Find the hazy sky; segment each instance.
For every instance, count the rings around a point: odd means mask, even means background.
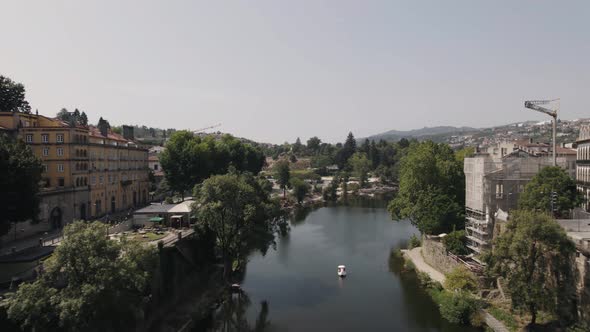
[[[566,119],[589,117],[590,63],[590,1],[584,1],[317,1],[219,1],[18,1],[0,0],[0,73],[24,84],[32,107],[43,114],[52,116],[62,108],[86,110],[92,123],[102,116],[114,124],[132,124],[181,129],[195,129],[221,123],[220,130],[261,141],[279,143],[316,135],[327,141],[343,141],[349,130],[359,137],[393,129],[403,130],[440,125],[460,125],[484,127],[529,119],[545,119],[544,115],[525,110],[522,105],[525,99],[561,97],[561,116]]]

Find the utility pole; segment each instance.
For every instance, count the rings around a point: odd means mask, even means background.
[[[548,100],[539,100],[525,101],[524,105],[526,109],[527,108],[543,113],[547,114],[553,118],[552,142],[553,150],[552,157],[553,155],[553,166],[557,166],[556,159],[556,133],[558,108],[557,106],[554,110],[552,110],[538,105],[548,104],[555,101],[560,101],[559,97],[558,99]]]

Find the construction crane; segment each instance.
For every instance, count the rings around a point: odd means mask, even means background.
[[[195,130],[192,132],[195,134],[202,132],[206,130],[216,128],[222,125],[220,124],[222,123],[220,123],[207,127]]]
[[[552,110],[538,105],[545,105],[557,101],[561,100],[559,99],[547,100],[537,100],[525,101],[524,106],[526,108],[531,109],[539,112],[544,113],[552,117],[553,119],[552,145],[553,147],[553,166],[557,166],[556,159],[556,133],[558,110],[559,106]]]

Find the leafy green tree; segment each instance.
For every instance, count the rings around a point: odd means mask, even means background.
[[[539,212],[520,210],[514,210],[511,215],[511,219],[506,226],[506,230],[495,240],[493,252],[485,258],[491,273],[505,278],[509,282],[507,286],[511,294],[513,308],[528,311],[531,316],[531,326],[536,323],[537,313],[541,310],[557,314],[565,320],[571,320],[572,305],[575,301],[575,284],[574,263],[575,245],[567,236],[565,232],[549,215]]]
[[[354,153],[348,162],[351,166],[353,173],[359,180],[361,187],[365,186],[367,182],[368,174],[371,168],[371,162],[367,158],[365,154],[360,152]]]
[[[448,234],[444,237],[442,241],[445,247],[445,249],[456,255],[466,255],[470,253],[470,252],[466,246],[467,238],[464,230],[457,231],[453,231]]]
[[[193,213],[197,216],[198,227],[203,227],[212,231],[217,239],[216,243],[223,257],[224,273],[224,278],[229,281],[232,271],[241,267],[251,249],[259,249],[264,253],[274,241],[274,234],[283,229],[279,201],[270,199],[269,187],[262,184],[262,180],[258,180],[249,173],[239,174],[233,172],[228,174],[212,176],[196,187],[194,193],[198,203],[193,206]]]
[[[23,84],[14,82],[10,78],[0,75],[0,112],[15,112],[30,113],[31,108],[28,102],[25,98],[25,89]]]
[[[285,160],[281,160],[274,164],[273,169],[274,176],[281,189],[283,189],[283,198],[286,198],[286,190],[290,182],[290,171],[289,162]]]
[[[42,172],[42,166],[40,161],[35,156],[30,147],[20,140],[15,141],[0,133],[0,201],[4,205],[0,214],[0,235],[6,234],[10,228],[10,224],[29,220],[36,222],[38,217],[39,209],[39,199],[37,195]]]
[[[310,186],[304,181],[298,178],[293,178],[290,182],[291,186],[293,189],[293,194],[299,204],[301,204],[303,201],[305,197],[309,192],[310,190]]]
[[[439,310],[443,318],[452,323],[458,324],[469,325],[481,307],[481,303],[467,292],[454,292],[443,291],[435,293],[435,300],[439,305]]]
[[[341,149],[336,153],[335,160],[336,163],[341,170],[346,168],[347,164],[348,160],[356,151],[356,141],[352,132],[349,132],[346,140]]]
[[[307,147],[313,154],[317,154],[319,152],[321,141],[317,136],[313,136],[307,140]]]
[[[165,177],[171,189],[179,193],[183,194],[205,179],[214,174],[225,174],[231,166],[240,171],[247,171],[257,174],[262,169],[265,159],[261,151],[250,144],[243,143],[230,135],[224,135],[219,141],[211,136],[202,138],[187,131],[177,131],[170,137],[165,149],[160,155],[160,162],[165,173]]]
[[[463,215],[465,191],[463,167],[457,160],[451,148],[445,144],[437,144],[430,141],[413,144],[401,161],[399,188],[398,192],[394,199],[389,203],[388,207],[393,219],[400,219],[407,218],[424,234],[432,234],[452,231],[454,228],[461,229],[465,226]]]
[[[460,291],[475,292],[478,287],[477,280],[474,274],[467,269],[467,268],[463,266],[459,266],[445,276],[445,288],[452,291]]]
[[[552,193],[555,192],[557,199],[553,207],[556,215],[561,217],[567,215],[570,210],[580,205],[582,201],[582,195],[577,191],[575,182],[561,167],[546,167],[539,171],[526,186],[524,191],[519,198],[519,209],[542,211],[551,211],[552,203]]]
[[[295,142],[292,146],[292,152],[297,155],[301,153],[303,149],[303,146],[299,137],[298,136]]]
[[[124,238],[121,242],[108,239],[106,235],[107,226],[99,222],[88,223],[76,222],[64,227],[64,239],[56,249],[52,257],[45,262],[44,271],[36,281],[30,284],[22,284],[9,303],[8,317],[20,323],[23,329],[32,328],[38,331],[62,330],[69,331],[101,331],[126,330],[132,328],[137,320],[143,318],[143,305],[149,294],[149,284],[151,277],[157,266],[157,255],[153,247],[140,246],[127,242]]]

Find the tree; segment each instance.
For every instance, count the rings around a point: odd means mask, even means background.
[[[511,219],[506,225],[506,230],[495,240],[493,252],[485,258],[492,274],[501,276],[507,279],[507,286],[512,296],[512,306],[516,309],[522,309],[528,311],[531,316],[531,324],[535,325],[538,311],[543,310],[557,314],[565,319],[569,313],[568,309],[575,301],[574,259],[575,245],[567,236],[565,232],[549,215],[539,212],[520,210],[514,210],[511,215]]]
[[[208,135],[203,138],[194,135],[188,131],[176,131],[170,138],[166,145],[166,149],[160,154],[160,161],[170,188],[182,194],[192,189],[196,185],[213,174],[225,174],[231,165],[239,171],[247,171],[257,174],[263,167],[265,160],[263,153],[259,149],[254,147],[250,144],[244,143],[230,135],[224,135],[220,140]]]
[[[466,246],[467,237],[466,239],[465,231],[461,230],[457,231],[453,231],[445,236],[442,241],[444,245],[446,250],[456,255],[465,255],[469,254],[469,250]]]
[[[356,141],[352,132],[349,132],[346,140],[341,149],[336,153],[335,160],[336,163],[341,170],[345,168],[348,164],[347,165],[348,160],[356,151]]]
[[[478,287],[477,280],[474,274],[465,267],[460,265],[452,271],[445,276],[445,288],[452,291],[460,291],[475,292]]]
[[[367,158],[365,154],[360,152],[356,152],[358,153],[353,154],[351,158],[347,161],[351,166],[353,173],[359,180],[361,187],[364,187],[366,184],[368,176],[368,172],[370,171],[371,167],[371,162]]]
[[[278,201],[270,199],[270,190],[260,182],[267,180],[258,180],[248,173],[242,174],[233,172],[225,175],[216,175],[209,178],[195,188],[194,195],[197,199],[197,203],[193,207],[193,212],[197,218],[198,226],[211,230],[216,236],[216,243],[223,257],[224,277],[228,282],[232,271],[242,266],[250,250],[254,248],[260,250],[264,253],[274,240],[274,234],[282,229],[282,218],[280,218],[280,207]]]
[[[299,137],[298,136],[295,142],[292,146],[292,150],[294,154],[299,154],[302,152],[303,146]]]
[[[293,189],[293,194],[297,200],[298,204],[301,204],[306,195],[308,194],[310,190],[310,186],[304,181],[298,178],[295,178],[291,179],[290,184]]]
[[[463,215],[465,192],[463,165],[459,163],[450,147],[445,144],[437,144],[430,141],[412,144],[408,150],[407,154],[402,158],[399,173],[399,189],[394,199],[389,203],[388,208],[393,219],[407,218],[424,234],[436,234],[464,228],[464,219]]]
[[[107,226],[99,222],[88,223],[74,222],[64,228],[64,238],[51,257],[44,263],[44,271],[35,282],[21,285],[13,298],[9,302],[8,317],[20,323],[23,329],[32,328],[38,331],[60,330],[73,331],[83,330],[87,331],[122,330],[132,328],[137,319],[141,319],[143,315],[142,308],[149,291],[149,283],[157,265],[157,254],[152,246],[140,246],[130,243],[124,239],[120,242],[111,240],[106,236]]]
[[[11,80],[10,78],[0,75],[0,112],[15,112],[30,113],[31,108],[29,104],[25,99],[25,88],[21,83],[17,83]]]
[[[524,191],[519,198],[519,208],[521,209],[551,212],[552,206],[556,215],[561,217],[568,214],[569,210],[579,206],[582,201],[581,193],[577,191],[575,182],[561,167],[546,167],[536,174],[526,186]],[[552,204],[552,195],[555,195],[554,204]]]
[[[5,136],[0,133],[0,201],[4,206],[0,215],[0,235],[4,235],[10,228],[10,223],[22,222],[28,220],[37,221],[39,210],[39,199],[37,195],[42,172],[42,164],[35,156],[30,147],[20,140],[14,141]]]
[[[85,112],[83,111],[80,116],[80,119],[79,124],[83,126],[88,126],[88,118]]]
[[[321,142],[321,141],[317,136],[313,136],[307,140],[307,148],[314,154],[318,154]]]
[[[283,189],[283,194],[284,192],[283,198],[287,197],[286,196],[286,189],[290,182],[290,173],[289,162],[285,160],[280,161],[276,162],[273,168],[274,176],[281,189]]]

